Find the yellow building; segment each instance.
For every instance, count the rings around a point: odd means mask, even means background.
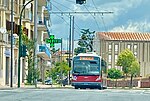
[[[116,65],[117,59],[120,52],[127,48],[128,48],[133,52],[135,56],[138,60],[140,64],[140,74],[142,77],[146,77],[146,76],[150,75],[150,33],[144,33],[120,32],[97,32],[94,41],[94,48],[98,54],[104,58],[108,64],[108,68],[115,68],[122,69]]]
[[[11,0],[0,0],[0,85],[10,85],[10,74],[11,56],[11,44],[10,46],[11,40],[11,36],[10,38],[11,32]],[[18,48],[15,44],[15,43],[18,38],[19,32],[18,34],[19,23],[20,13],[22,8],[24,4],[25,4],[30,0],[12,0],[14,1],[13,4],[14,5],[13,12],[14,10],[13,21],[14,30],[13,37],[13,44],[14,42],[13,49],[13,58],[12,56],[13,62],[13,84],[17,84],[18,74]],[[42,45],[43,37],[44,37],[44,33],[47,33],[47,30],[44,21],[46,20],[44,19],[49,19],[49,17],[48,12],[44,6],[46,5],[46,0],[38,0],[38,12],[37,16],[38,26],[37,24],[38,30],[38,35],[39,33],[38,39],[37,46]],[[24,10],[22,18],[22,22],[23,30],[30,39],[33,39],[34,37],[34,1],[32,1]],[[26,58],[21,58],[21,70],[20,74],[21,78],[21,83],[24,83],[24,81],[26,78],[26,76],[25,76],[27,72],[24,71],[28,68],[27,67]],[[46,57],[46,58],[50,58],[51,57]],[[42,40],[41,38],[42,36]],[[38,50],[39,52],[39,49]]]

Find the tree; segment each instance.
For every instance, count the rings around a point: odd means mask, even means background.
[[[81,32],[82,33],[81,37],[78,42],[79,47],[75,49],[75,52],[76,54],[83,53],[85,52],[84,48],[85,49],[88,51],[92,52],[93,50],[93,43],[94,35],[95,31],[91,32],[90,31],[89,29],[82,29]]]
[[[118,57],[117,64],[118,66],[122,66],[122,69],[125,75],[127,76],[129,73],[129,69],[133,61],[135,61],[136,58],[135,58],[133,53],[131,53],[133,52],[128,49],[126,49],[120,53]]]
[[[38,77],[39,76],[39,72],[37,68],[37,70],[34,70],[34,59],[33,55],[34,51],[33,48],[34,50],[34,41],[28,38],[28,37],[25,33],[24,31],[22,34],[22,44],[27,46],[27,53],[28,51],[27,59],[28,67],[27,71],[28,69],[27,79],[27,83],[32,84],[34,82],[34,78],[35,76]],[[19,41],[18,39],[16,45],[19,46]]]
[[[78,47],[74,49],[75,55],[79,54],[80,53],[86,53],[86,48]]]
[[[118,66],[122,66],[122,69],[124,73],[126,76],[129,75],[131,76],[130,87],[132,87],[132,79],[134,76],[139,74],[140,70],[140,66],[132,51],[128,50],[130,49],[126,49],[120,53],[118,58],[117,63]]]
[[[57,52],[61,49],[57,48],[59,49],[52,48],[51,53],[52,51],[52,55],[53,54]]]
[[[56,63],[54,68],[52,68],[48,73],[47,71],[47,76],[52,77],[53,80],[57,80],[57,76],[61,77],[62,75],[67,76],[68,75],[68,71],[70,71],[70,69],[68,65],[68,63],[63,61],[64,62],[58,62]],[[60,77],[59,79],[61,79]]]
[[[132,83],[133,77],[134,77],[140,74],[140,66],[138,61],[136,60],[134,61],[133,61],[130,68],[129,67],[129,72],[131,76],[130,82],[130,86],[132,89]]]
[[[110,68],[112,69],[108,69],[108,78],[115,79],[116,79],[115,87],[117,87],[117,79],[121,78],[122,77],[122,73],[121,70],[119,70],[115,68]]]

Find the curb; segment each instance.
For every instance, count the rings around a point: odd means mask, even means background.
[[[11,88],[9,87],[0,87],[0,90],[8,90],[21,89],[73,89],[73,87],[71,86],[62,87],[60,86],[56,87],[58,86],[54,86],[50,87],[52,86],[48,86],[40,85],[42,86],[37,86],[37,88],[34,87],[36,86],[26,86],[18,88],[16,87]]]

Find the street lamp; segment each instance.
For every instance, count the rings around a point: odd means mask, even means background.
[[[26,3],[23,7],[20,14],[19,23],[19,51],[18,64],[18,88],[20,88],[20,65],[21,51],[21,41],[22,37],[21,39],[22,33],[22,28],[21,30],[22,27],[21,22],[22,18],[22,14],[26,6],[34,0],[31,0],[27,2]]]

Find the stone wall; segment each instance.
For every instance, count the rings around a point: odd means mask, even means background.
[[[122,80],[124,79],[120,80],[117,80],[117,83],[116,80],[107,80],[107,86],[110,87],[130,87],[130,79],[126,80]],[[132,84],[133,87],[149,88],[148,87],[150,88],[150,78],[144,78],[142,79],[133,79]]]

